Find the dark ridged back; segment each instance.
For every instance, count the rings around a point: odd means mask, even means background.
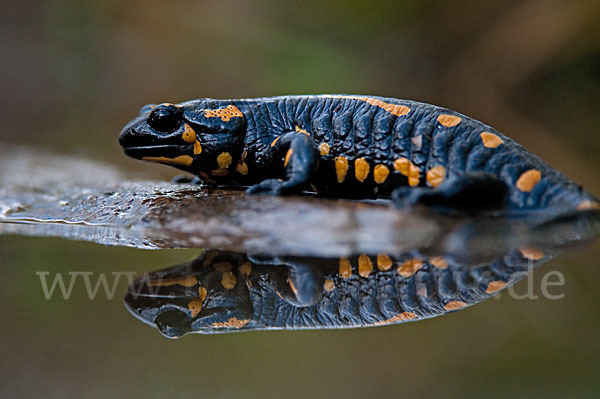
[[[509,185],[510,205],[516,208],[576,205],[592,197],[582,192],[579,187],[509,138],[481,122],[447,109],[427,104],[390,98],[342,95],[320,96],[290,96],[235,101],[249,121],[247,143],[258,154],[266,149],[273,139],[285,132],[303,129],[313,137],[318,146],[325,142],[331,150],[321,157],[320,167],[314,184],[324,194],[342,197],[360,197],[387,196],[397,187],[410,184],[410,179],[394,164],[400,159],[406,159],[419,170],[412,185],[431,186],[426,174],[434,167],[444,167],[447,177],[469,171],[486,171],[499,177]],[[529,193],[516,188],[518,180],[527,170],[538,170],[543,178]],[[362,157],[371,167],[364,182],[357,179],[355,161]],[[335,162],[341,157],[348,159],[348,169],[342,184],[337,181]],[[383,183],[374,182],[374,167],[381,164],[391,172]],[[502,141],[496,148],[486,148],[481,135],[486,131]],[[447,116],[460,121],[454,126],[439,120]],[[405,107],[406,113],[398,112],[398,107]]]
[[[550,259],[553,255],[546,254],[544,258],[532,261],[525,257],[530,255],[517,250],[482,267],[468,268],[440,258],[406,257],[392,260],[393,266],[387,271],[377,270],[377,257],[368,257],[374,269],[366,276],[359,275],[359,257],[349,259],[352,269],[351,275],[342,276],[337,266],[338,260],[331,260],[332,266],[325,276],[326,285],[331,284],[316,305],[298,308],[284,300],[264,284],[258,274],[252,275],[250,295],[254,310],[253,319],[242,329],[270,329],[274,328],[301,329],[340,328],[399,323],[438,316],[473,305],[491,297],[504,288],[512,285],[525,277],[528,272]],[[421,267],[411,274],[406,262],[421,262]]]

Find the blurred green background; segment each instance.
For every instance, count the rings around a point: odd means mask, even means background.
[[[445,106],[482,120],[509,135],[593,192],[600,196],[600,4],[597,0],[461,1],[256,1],[24,1],[4,0],[1,12],[0,143],[18,144],[105,161],[161,179],[175,174],[170,168],[144,164],[124,157],[115,139],[121,127],[146,103],[177,102],[200,97],[247,97],[318,93],[355,93],[407,98]],[[449,316],[401,326],[345,331],[251,333],[216,336],[191,336],[172,343],[130,316],[120,302],[127,285],[122,283],[114,300],[89,300],[82,286],[77,286],[70,300],[45,300],[35,271],[150,271],[194,258],[198,251],[142,251],[58,240],[0,236],[1,297],[4,308],[1,339],[0,394],[7,396],[86,397],[193,395],[203,397],[394,397],[405,395],[461,397],[506,395],[596,397],[600,392],[599,246],[557,259],[535,273],[535,290],[545,271],[558,270],[565,274],[564,300],[515,300],[506,296]],[[515,290],[526,291],[523,282]]]

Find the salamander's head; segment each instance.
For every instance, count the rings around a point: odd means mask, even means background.
[[[212,100],[205,99],[175,105],[168,103],[144,106],[136,118],[129,122],[120,133],[119,141],[126,155],[138,159],[170,165],[197,175],[226,176],[234,163],[241,155],[246,126],[244,116],[238,108],[230,102],[222,100]]]
[[[126,308],[137,318],[145,323],[155,327],[167,338],[177,338],[189,333],[200,333],[204,334],[236,331],[244,327],[249,321],[253,312],[245,277],[244,267],[240,269],[240,254],[212,250],[206,252],[195,260],[189,263],[145,274],[133,281],[124,300]]]

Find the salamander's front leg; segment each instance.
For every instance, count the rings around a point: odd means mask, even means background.
[[[309,182],[318,168],[319,155],[317,147],[313,139],[309,136],[300,132],[290,132],[282,135],[269,150],[272,152],[272,159],[277,160],[282,159],[285,172],[285,179],[267,179],[258,184],[252,186],[246,191],[249,193],[259,193],[275,195],[299,193]],[[275,169],[281,165],[272,165]]]

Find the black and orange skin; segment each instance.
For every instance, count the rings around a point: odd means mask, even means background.
[[[292,330],[313,329],[353,328],[394,324],[436,317],[482,302],[525,277],[527,273],[553,257],[557,251],[524,248],[511,251],[493,261],[478,267],[468,267],[449,259],[425,256],[413,251],[396,257],[362,255],[339,259],[293,258],[256,259],[241,253],[212,250],[204,253],[192,262],[143,275],[131,284],[124,304],[135,317],[156,328],[167,337],[176,338],[189,333],[207,334],[257,330],[287,329]]]
[[[175,105],[146,106],[121,132],[120,142],[128,156],[170,164],[198,176],[206,183],[224,185],[246,185],[251,193],[283,194],[314,191],[326,196],[345,198],[376,198],[393,196],[397,203],[420,203],[436,206],[496,208],[517,209],[555,208],[582,209],[599,208],[598,201],[576,184],[513,141],[485,124],[453,111],[428,104],[390,98],[343,95],[319,95],[233,100],[200,99]],[[192,128],[198,143],[185,142],[181,136]]]

